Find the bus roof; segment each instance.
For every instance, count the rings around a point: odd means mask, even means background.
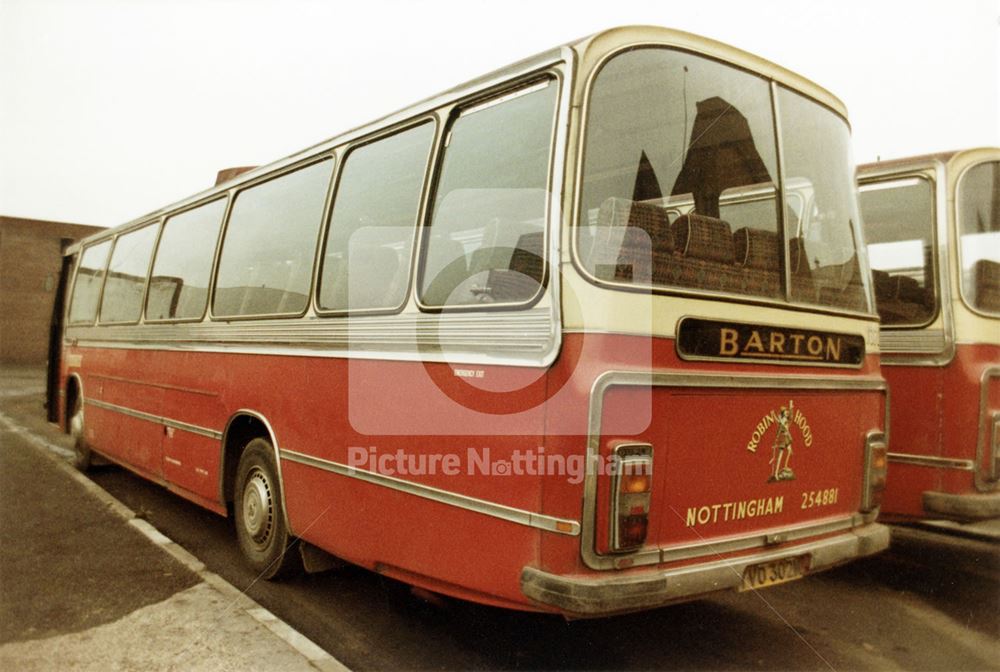
[[[897,168],[903,170],[938,163],[946,165],[958,159],[960,160],[975,154],[990,155],[1000,155],[1000,148],[983,146],[958,150],[953,150],[891,159],[863,164],[857,166],[858,175],[867,175],[879,172],[890,172]]]
[[[945,164],[960,150],[952,150],[946,151],[877,161],[858,165],[857,170],[859,174],[864,173],[887,170],[895,168],[904,168],[918,165],[924,165],[939,162]]]
[[[633,45],[650,44],[659,44],[697,53],[728,62],[801,92],[828,107],[846,119],[847,111],[842,101],[829,91],[808,79],[766,59],[719,41],[683,31],[656,26],[634,25],[608,29],[566,45],[579,53],[583,59],[583,70],[588,69],[588,59],[601,59],[608,53]]]

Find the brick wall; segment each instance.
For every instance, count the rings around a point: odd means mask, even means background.
[[[41,364],[46,361],[51,313],[58,284],[63,245],[99,231],[102,227],[0,216],[0,364]]]

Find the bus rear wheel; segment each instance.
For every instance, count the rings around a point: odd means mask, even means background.
[[[234,509],[236,530],[240,549],[250,565],[262,578],[273,579],[293,572],[298,555],[290,547],[291,539],[285,521],[273,448],[267,440],[257,437],[249,442],[243,452],[238,466],[234,491]]]

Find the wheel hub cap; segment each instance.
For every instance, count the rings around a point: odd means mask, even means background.
[[[265,475],[258,470],[254,470],[249,476],[246,483],[243,496],[243,522],[246,529],[255,540],[259,542],[264,541],[268,538],[271,527],[273,509],[269,484]]]

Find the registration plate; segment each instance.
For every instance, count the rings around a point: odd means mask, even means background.
[[[754,590],[791,581],[800,578],[804,575],[808,560],[808,556],[797,556],[751,565],[744,570],[740,591]]]

